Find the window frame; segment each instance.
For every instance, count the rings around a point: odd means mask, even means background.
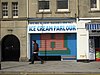
[[[2,17],[4,18],[8,18],[8,2],[2,2]]]
[[[69,11],[69,0],[68,1],[68,10],[67,8],[65,9],[59,9],[58,6],[58,1],[60,0],[57,0],[57,12],[65,12]]]
[[[90,1],[90,5],[91,11],[95,10],[99,10],[100,8],[100,0],[96,0],[96,5],[97,7],[96,8],[92,8],[91,5],[91,0]]]
[[[41,12],[50,12],[50,0],[38,0],[38,11]],[[44,9],[46,8],[42,9],[39,9],[39,1],[49,1],[49,9]]]
[[[18,2],[12,2],[12,17],[14,18],[18,18]]]

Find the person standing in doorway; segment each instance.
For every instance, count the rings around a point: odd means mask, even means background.
[[[36,40],[33,40],[32,42],[34,46],[33,49],[32,58],[31,59],[31,63],[29,64],[34,64],[34,59],[35,57],[42,62],[40,63],[43,64],[44,62],[38,55],[39,50],[38,43],[37,45]]]

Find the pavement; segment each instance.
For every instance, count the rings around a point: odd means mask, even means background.
[[[70,75],[74,75],[73,74],[77,75],[81,74],[84,75],[82,74],[87,75],[100,75],[100,62],[95,62],[97,61],[91,62],[85,62],[69,61],[47,61],[43,64],[40,63],[40,61],[36,61],[35,64],[28,64],[31,62],[13,62],[8,61],[4,62],[1,62],[1,66],[0,75],[68,75],[66,74]]]

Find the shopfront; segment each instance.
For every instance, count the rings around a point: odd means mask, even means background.
[[[89,46],[90,52],[94,55],[92,56],[93,58],[94,59],[97,61],[100,61],[100,23],[88,23],[87,25],[86,23],[86,28],[89,32]]]
[[[30,59],[30,58],[32,54],[33,47],[34,45],[32,44],[32,40],[36,40],[39,45],[39,56],[52,57],[67,57],[63,59],[68,60],[76,60],[77,54],[77,24],[75,23],[59,22],[30,22],[27,28],[27,38],[28,36],[27,41],[28,39],[27,46],[28,44],[27,55],[29,59]]]

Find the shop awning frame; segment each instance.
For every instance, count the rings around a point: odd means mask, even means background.
[[[85,28],[88,30],[100,30],[100,23],[87,23],[86,25],[85,23]]]

